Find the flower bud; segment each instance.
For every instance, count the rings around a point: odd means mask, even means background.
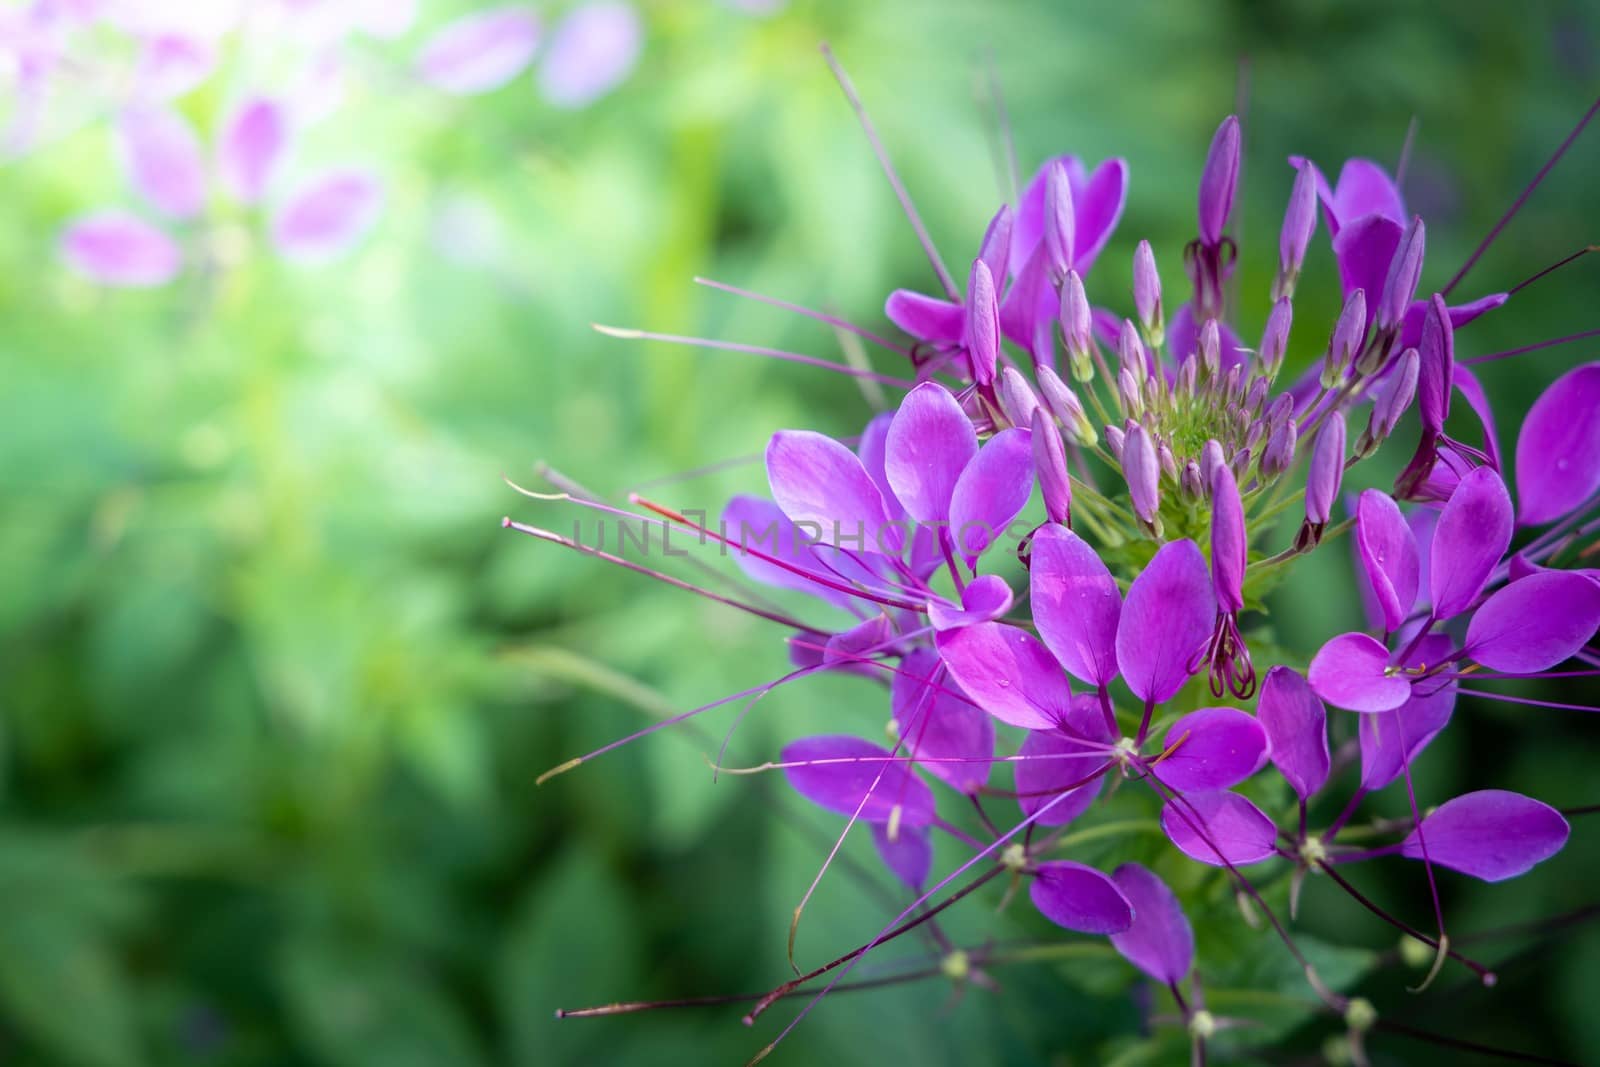
[[[1152,346],[1159,347],[1164,340],[1164,319],[1160,280],[1151,246],[1147,240],[1141,240],[1136,248],[1133,261],[1133,291],[1135,306],[1146,337]]]
[[[1025,427],[1031,424],[1034,412],[1039,409],[1039,401],[1027,379],[1014,367],[1007,366],[1002,369],[998,380],[997,395],[1001,411],[1012,426]]]
[[[1148,431],[1138,422],[1128,424],[1120,462],[1128,485],[1133,509],[1140,520],[1148,527],[1154,524],[1159,505],[1160,463],[1154,443]]]
[[[1275,303],[1268,317],[1258,354],[1264,375],[1270,379],[1275,378],[1281,369],[1285,357],[1292,318],[1292,304],[1286,295]]]
[[[1031,422],[1033,455],[1048,518],[1052,521],[1064,525],[1070,525],[1071,491],[1063,441],[1055,422],[1047,416],[1043,409],[1035,408]]]
[[[1267,410],[1266,417],[1270,427],[1275,427],[1293,416],[1295,401],[1293,395],[1288,393],[1283,393],[1274,398]]]
[[[1093,335],[1092,312],[1079,274],[1075,271],[1068,271],[1061,286],[1059,319],[1064,342],[1075,379],[1081,382],[1090,381],[1094,375],[1092,356]]]
[[[1184,357],[1180,365],[1174,391],[1190,397],[1196,396],[1199,362],[1197,353],[1191,353]]]
[[[1252,379],[1246,395],[1243,407],[1246,412],[1253,416],[1260,414],[1271,384],[1268,379],[1259,376]]]
[[[1052,278],[1060,279],[1073,266],[1075,238],[1075,213],[1067,170],[1060,161],[1050,163],[1046,176],[1044,211],[1044,240]]]
[[[1293,293],[1310,242],[1316,227],[1318,196],[1314,170],[1309,164],[1302,164],[1299,168],[1293,185],[1280,236],[1280,272],[1274,287],[1274,298],[1287,298]]]
[[[1071,388],[1067,386],[1051,368],[1043,366],[1037,370],[1039,390],[1044,406],[1061,424],[1068,438],[1082,447],[1093,447],[1097,442],[1098,436],[1079,399]]]
[[[1141,384],[1136,380],[1128,367],[1124,366],[1118,371],[1118,393],[1121,409],[1127,417],[1137,419],[1143,416],[1145,407]]]
[[[1186,462],[1180,473],[1179,480],[1180,489],[1188,497],[1193,500],[1205,499],[1205,485],[1200,466],[1195,460],[1191,459]]]
[[[1371,455],[1378,445],[1392,433],[1399,420],[1409,408],[1417,392],[1420,358],[1417,349],[1411,348],[1402,353],[1394,369],[1376,396],[1367,428],[1358,440],[1355,453],[1362,458]]]
[[[986,231],[980,247],[980,258],[989,270],[992,278],[1004,278],[1007,269],[1014,220],[1011,208],[1008,204],[1002,206],[992,219]]]
[[[1321,380],[1323,387],[1332,389],[1344,384],[1347,369],[1353,358],[1361,349],[1364,344],[1367,324],[1365,295],[1363,289],[1356,289],[1348,297],[1332,333]]]
[[[1333,502],[1337,497],[1345,465],[1346,425],[1344,414],[1335,410],[1328,417],[1317,436],[1312,449],[1305,495],[1305,514],[1307,522],[1320,527],[1328,521]]]
[[[1221,123],[1212,140],[1199,185],[1198,216],[1200,238],[1203,244],[1215,246],[1220,242],[1232,209],[1240,166],[1240,130],[1238,118],[1230,115]]]
[[[1238,479],[1244,477],[1250,466],[1254,452],[1248,448],[1242,448],[1235,452],[1227,465]]]
[[[1149,377],[1149,362],[1137,328],[1130,320],[1124,319],[1119,332],[1118,343],[1119,366],[1129,371],[1141,383]]]
[[[1206,380],[1214,380],[1220,373],[1220,327],[1215,318],[1205,320],[1199,332],[1198,349],[1202,374]]]
[[[1247,563],[1248,542],[1243,507],[1234,472],[1225,464],[1215,470],[1211,487],[1211,535],[1213,584],[1220,611],[1235,613],[1243,609],[1242,587]]]
[[[1221,444],[1216,439],[1208,439],[1202,447],[1200,459],[1200,470],[1203,486],[1208,492],[1217,469],[1226,464],[1226,458]]]
[[[1112,456],[1120,463],[1123,458],[1126,434],[1122,428],[1112,425],[1108,425],[1105,430],[1107,447]]]
[[[1261,457],[1261,468],[1264,475],[1269,478],[1275,478],[1293,465],[1297,438],[1297,429],[1295,421],[1291,418],[1282,421],[1273,426]]]
[[[1419,349],[1418,403],[1424,429],[1436,433],[1441,431],[1449,414],[1454,373],[1453,328],[1442,295],[1434,294],[1425,313]]]
[[[1425,229],[1421,216],[1413,216],[1403,235],[1390,263],[1376,315],[1376,329],[1381,332],[1396,328],[1402,323],[1406,312],[1413,300],[1420,280],[1425,248]]]
[[[993,277],[982,259],[973,262],[970,274],[964,328],[964,344],[968,353],[974,381],[982,388],[994,382],[1000,349],[999,309]]]
[[[1243,364],[1234,364],[1229,369],[1223,380],[1223,392],[1228,404],[1235,404],[1242,398],[1243,388]]]

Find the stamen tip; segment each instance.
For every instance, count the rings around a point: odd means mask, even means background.
[[[510,528],[513,520],[508,516],[503,516],[501,521],[502,529]]]
[[[547,781],[575,768],[584,762],[583,757],[575,757],[545,772],[537,777],[535,781],[536,786],[541,786]]]

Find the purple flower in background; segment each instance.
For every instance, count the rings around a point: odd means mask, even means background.
[[[423,45],[417,57],[417,70],[420,77],[432,87],[451,94],[466,95],[488,92],[506,85],[529,67],[540,42],[541,24],[530,7],[515,5],[474,12],[456,19],[435,32]]]
[[[538,75],[539,88],[550,103],[563,107],[580,109],[609,92],[627,77],[637,62],[642,47],[643,27],[638,15],[632,6],[619,0],[599,0],[574,9],[552,32]]]

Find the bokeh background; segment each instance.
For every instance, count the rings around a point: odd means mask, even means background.
[[[889,288],[930,283],[919,250],[815,47],[827,38],[851,71],[948,261],[964,262],[999,198],[986,70],[999,72],[1024,170],[1055,151],[1129,158],[1132,186],[1124,223],[1089,282],[1096,301],[1125,308],[1132,245],[1147,235],[1175,289],[1203,151],[1220,116],[1245,108],[1246,168],[1239,225],[1246,337],[1260,327],[1294,151],[1332,167],[1351,154],[1394,163],[1413,115],[1419,120],[1407,194],[1430,223],[1426,284],[1441,285],[1589,104],[1600,84],[1600,14],[1593,3],[1406,5],[1301,0],[1203,5],[821,0],[742,5],[692,0],[641,2],[639,62],[613,90],[581,109],[551,103],[534,70],[489,93],[450,96],[417,82],[413,57],[428,34],[473,5],[424,0],[410,29],[354,44],[340,94],[305,140],[312,161],[362,160],[384,178],[384,211],[368,236],[333,264],[284,263],[249,220],[202,218],[183,237],[230,253],[159,288],[108,289],[70,271],[56,251],[62,226],[96,206],[131,203],[102,114],[86,107],[0,168],[0,1064],[81,1066],[741,1063],[775,1033],[787,1009],[746,1030],[735,1007],[556,1022],[553,1009],[628,999],[762,990],[783,979],[787,921],[838,822],[803,805],[773,776],[713,780],[704,760],[734,720],[727,707],[535,787],[541,771],[667,714],[778,675],[785,655],[762,625],[499,527],[503,513],[569,531],[577,512],[517,497],[501,477],[534,484],[539,460],[607,496],[722,459],[753,456],[779,426],[855,433],[874,408],[849,381],[745,356],[613,340],[590,331],[597,321],[837,354],[826,328],[691,284],[703,274],[878,324]],[[779,1050],[775,1063],[1172,1063],[1177,1046],[1141,1041],[1128,970],[1071,949],[1000,970],[1000,994],[934,982],[829,998]],[[1393,1020],[1577,1062],[1600,1060],[1600,923],[1474,944],[1503,976],[1491,993],[1450,970],[1422,996],[1390,933],[1320,882],[1310,885],[1300,923],[1334,967]],[[1596,802],[1595,736],[1584,716],[1468,700],[1417,770],[1426,797],[1493,784],[1569,806]],[[1318,1062],[1335,1022],[1311,1016],[1285,954],[1222,898],[1201,931],[1232,969],[1211,975],[1216,1010],[1267,1019],[1265,1062]],[[1595,238],[1600,131],[1590,131],[1473,274],[1463,293],[1503,289]],[[1446,879],[1446,902],[1461,934],[1571,913],[1599,900],[1596,828],[1580,820],[1566,855],[1497,888]],[[759,763],[787,739],[885,715],[872,686],[833,679],[776,691],[733,735],[731,761]],[[807,912],[797,958],[815,965],[869,935],[904,905],[857,840]],[[1595,326],[1598,268],[1580,262],[1463,332],[1461,354],[1483,353]],[[1284,643],[1309,649],[1357,614],[1350,569],[1335,549],[1275,601]],[[1506,428],[1559,371],[1596,354],[1591,341],[1482,369]],[[1062,941],[1023,907],[996,916],[997,891],[953,914],[958,940]],[[677,507],[708,507],[763,480],[748,462],[652,490]],[[1430,914],[1419,870],[1362,873],[1371,892],[1420,925]],[[196,124],[210,122],[238,85],[229,44],[216,75],[176,101]],[[1332,257],[1318,244],[1296,319],[1332,322]],[[1383,1035],[1371,1043],[1375,1063],[1473,1062],[1471,1056]],[[1301,361],[1322,341],[1311,328],[1296,336]],[[551,25],[573,5],[536,4]]]

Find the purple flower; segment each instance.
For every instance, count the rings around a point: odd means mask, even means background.
[[[532,9],[521,6],[507,6],[475,12],[461,17],[440,28],[424,45],[417,56],[417,72],[424,81],[443,92],[462,95],[483,93],[502,87],[523,72],[530,64],[540,41],[540,24]]]
[[[1600,363],[1590,363],[1566,373],[1544,391],[1530,410],[1518,438],[1515,460],[1516,482],[1519,494],[1518,522],[1522,525],[1541,525],[1566,516],[1600,490],[1600,420],[1593,414],[1600,409]]]
[[[574,9],[553,31],[538,76],[539,87],[546,99],[558,107],[583,108],[610,91],[627,78],[637,61],[642,46],[643,30],[638,14],[632,6],[619,0],[597,0]]]

